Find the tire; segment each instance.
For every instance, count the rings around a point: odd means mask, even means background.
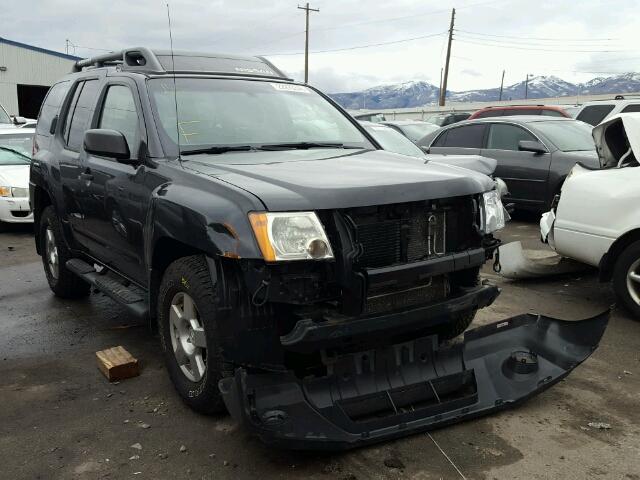
[[[437,332],[440,341],[444,341],[452,339],[462,334],[471,324],[476,314],[477,309],[472,309],[472,310],[455,315],[447,324],[438,327]]]
[[[90,285],[65,267],[66,262],[73,257],[64,240],[61,224],[52,206],[48,206],[42,211],[39,228],[39,236],[44,270],[49,286],[55,295],[62,298],[77,298],[84,297],[90,294]]]
[[[616,260],[614,267],[612,279],[614,292],[618,300],[635,318],[640,320],[640,241],[636,241],[625,248]],[[632,273],[636,274],[638,281],[634,281],[629,277]]]
[[[158,330],[167,368],[171,379],[178,393],[186,404],[194,410],[206,414],[216,414],[226,411],[218,386],[219,379],[234,375],[232,365],[224,361],[219,340],[217,321],[218,315],[218,298],[216,286],[212,281],[207,263],[203,254],[178,259],[168,266],[164,274],[159,290],[157,308]]]

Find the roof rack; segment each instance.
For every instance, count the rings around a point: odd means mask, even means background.
[[[232,55],[202,53],[198,52],[177,52],[158,50],[153,51],[145,47],[137,47],[109,53],[77,61],[73,67],[72,72],[79,72],[86,68],[100,68],[110,66],[118,66],[120,70],[154,74],[178,73],[201,74],[210,74],[275,78],[293,81],[264,57],[244,57]]]

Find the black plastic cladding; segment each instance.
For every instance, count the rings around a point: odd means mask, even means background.
[[[250,373],[240,367],[234,377],[220,380],[220,390],[232,416],[266,443],[283,448],[303,450],[337,450],[357,447],[447,425],[514,406],[542,392],[565,377],[597,348],[609,320],[609,311],[586,320],[566,321],[528,314],[508,319],[465,332],[464,343],[442,348],[432,336],[378,350],[345,356],[337,360],[331,373],[327,377],[299,380],[289,373]],[[513,356],[531,358],[528,369],[513,368]]]

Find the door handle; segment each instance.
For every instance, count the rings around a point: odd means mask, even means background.
[[[86,181],[92,181],[94,177],[91,173],[84,172],[86,173],[80,173],[80,179]]]

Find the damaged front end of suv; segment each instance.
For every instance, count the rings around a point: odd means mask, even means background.
[[[466,331],[477,310],[493,303],[500,289],[480,279],[479,270],[493,256],[500,242],[492,234],[504,225],[504,212],[499,195],[488,178],[472,172],[478,193],[456,192],[447,198],[432,185],[432,199],[358,207],[338,208],[339,200],[314,200],[319,210],[296,212],[249,212],[248,217],[263,259],[228,260],[222,264],[241,275],[224,274],[238,283],[225,286],[225,303],[234,306],[220,323],[226,359],[238,367],[218,384],[227,409],[235,419],[268,444],[294,449],[339,449],[350,448],[437,427],[499,410],[531,397],[563,378],[595,350],[607,324],[607,313],[582,322],[566,322],[542,316],[521,315],[465,332],[463,341],[449,345],[446,341]],[[229,182],[242,183],[230,176]],[[434,170],[449,167],[433,165]]]

